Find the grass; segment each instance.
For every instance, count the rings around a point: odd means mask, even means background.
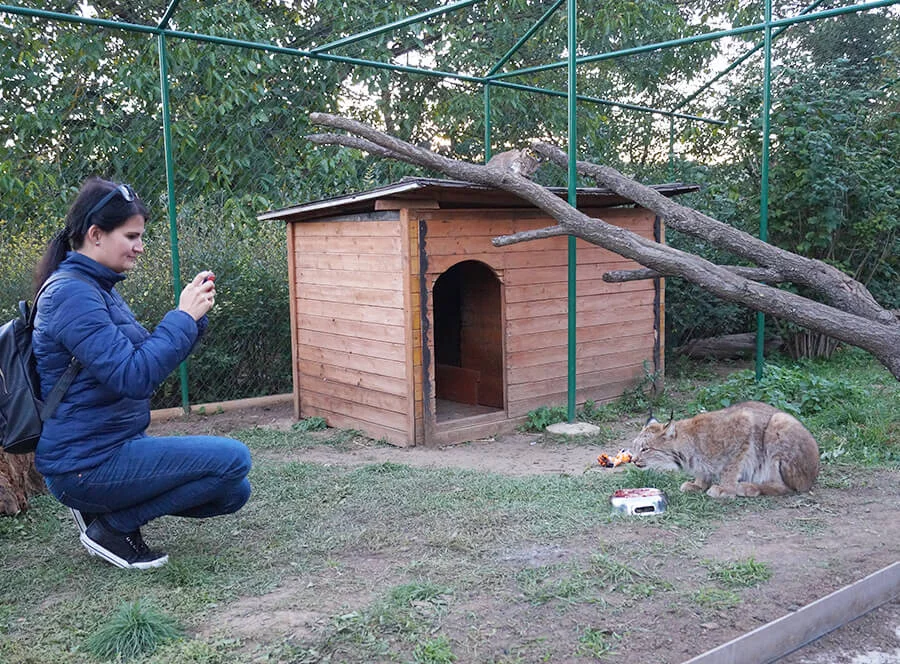
[[[724,589],[716,587],[703,587],[691,593],[692,601],[702,608],[717,611],[725,610],[737,607],[740,603],[740,595],[733,590]]]
[[[101,628],[89,637],[86,642],[87,649],[96,658],[102,660],[129,660],[153,653],[159,646],[180,636],[181,630],[173,618],[140,600],[124,603],[112,617],[105,621]]]
[[[623,472],[511,477],[469,470],[418,468],[392,462],[353,467],[302,462],[304,450],[318,445],[350,450],[362,442],[358,431],[318,430],[314,423],[285,432],[253,428],[237,435],[254,450],[253,498],[238,515],[201,521],[163,518],[144,529],[147,541],[170,552],[169,565],[139,574],[106,566],[83,552],[67,511],[48,496],[36,497],[27,513],[0,519],[0,662],[31,664],[99,663],[110,651],[97,650],[96,642],[129,602],[132,617],[151,625],[180,625],[183,635],[128,651],[116,645],[120,660],[152,664],[222,664],[234,662],[404,662],[549,662],[610,661],[647,639],[642,616],[653,608],[690,621],[697,615],[739,610],[749,588],[764,588],[778,564],[748,557],[716,557],[710,535],[732,517],[769,510],[779,499],[721,502],[677,491],[684,477],[629,468]],[[866,387],[803,418],[822,443],[824,464],[820,484],[841,490],[852,487],[862,467],[900,468],[900,389],[887,373],[850,351],[827,363],[809,364],[825,385],[837,379]],[[653,485],[667,492],[669,511],[650,519],[611,514],[607,498],[616,488]],[[653,399],[682,414],[689,412],[700,387],[714,383],[716,374],[702,364],[696,378],[682,368],[666,393]],[[772,527],[805,539],[827,536],[830,517],[805,510]],[[592,419],[609,426],[640,415],[646,402],[623,414],[616,406],[589,408]],[[289,627],[268,627],[269,621],[285,614],[304,617]]]
[[[449,664],[458,660],[452,651],[451,645],[448,639],[444,635],[434,639],[431,639],[416,647],[413,654],[416,664]]]
[[[757,561],[753,558],[741,561],[726,562],[718,561],[708,561],[704,563],[709,570],[710,577],[728,589],[735,589],[758,586],[770,579],[772,571],[768,564]]]
[[[577,652],[580,655],[588,655],[594,659],[602,659],[607,655],[614,651],[616,640],[620,637],[612,631],[602,629],[586,628],[579,638],[579,646]]]

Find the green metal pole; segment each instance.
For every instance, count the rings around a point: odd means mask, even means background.
[[[565,0],[557,0],[544,14],[499,60],[489,71],[488,75],[492,75],[498,72],[502,66],[506,63],[519,48],[527,42],[548,19],[552,16]]]
[[[773,28],[808,22],[890,6],[900,3],[900,0],[876,0],[871,2],[834,8],[817,12],[724,30],[706,33],[699,35],[643,45],[595,55],[583,56],[577,60],[577,65],[582,65],[623,56],[627,56],[685,45],[717,40],[724,37],[741,35]],[[561,69],[567,66],[567,59],[552,63],[494,74],[493,79],[506,78],[556,69]]]
[[[771,0],[765,0],[765,19],[766,23],[764,45],[763,99],[762,110],[761,194],[760,199],[760,223],[759,238],[766,243],[768,235],[768,201],[770,126],[772,38],[772,28],[771,24],[772,14]],[[756,351],[755,373],[757,380],[761,380],[763,374],[765,318],[763,312],[757,312]]]
[[[585,101],[622,109],[656,114],[666,117],[671,117],[720,125],[728,125],[728,122],[685,113],[669,111],[669,110],[614,101],[592,96],[577,94],[575,98],[579,101]],[[488,77],[484,82],[489,82],[496,86],[511,89],[533,92],[550,96],[568,98],[568,91],[563,91],[543,88],[522,84],[513,83],[506,81],[501,81]]]
[[[304,56],[322,60],[370,67],[378,69],[446,78],[481,84],[485,83],[485,78],[457,73],[348,57],[287,47],[271,43],[264,43],[176,30],[161,30],[157,27],[116,20],[103,19],[10,5],[0,3],[0,12],[56,20],[64,22],[98,26],[130,32],[158,34],[163,33],[171,38],[190,40],[296,56]],[[719,39],[763,30],[766,24],[754,24],[726,30],[717,31],[700,35],[650,44],[597,55],[585,56],[577,60],[576,64],[583,64],[630,55]],[[771,21],[769,27],[780,27],[900,4],[900,0],[875,0],[861,4],[845,6],[808,14]],[[490,78],[497,84],[496,79],[561,68],[568,65],[566,60],[555,63],[496,74]]]
[[[180,3],[181,0],[171,0],[170,4],[165,11],[163,16],[160,20],[157,27],[160,29],[164,29],[167,27],[172,16]]]
[[[182,289],[180,274],[180,264],[178,246],[177,215],[175,201],[174,170],[174,162],[172,150],[172,143],[166,43],[166,38],[164,34],[158,34],[159,63],[160,67],[161,102],[163,121],[164,148],[167,185],[167,203],[169,223],[174,295],[174,300],[177,307],[180,293]],[[186,415],[190,412],[187,366],[183,361],[179,366],[182,402],[182,407]]]
[[[576,0],[568,0],[568,7],[568,192],[568,201],[571,206],[577,207],[577,175],[576,164],[578,135],[577,130],[576,64],[577,35],[576,37],[577,15]],[[576,383],[576,348],[577,336],[576,332],[577,272],[576,236],[568,235],[568,357],[567,416],[570,423],[575,421]]]
[[[757,52],[764,47],[764,40],[754,46],[743,55],[727,67],[672,109],[673,111],[677,111],[684,107],[699,96],[702,92],[708,89],[716,82],[735,69]],[[811,12],[825,0],[817,0],[800,12],[801,16]],[[791,26],[784,26],[773,32],[772,37],[773,42]]]
[[[669,120],[669,161],[668,178],[670,182],[674,182],[675,177],[674,170],[674,137],[675,133],[674,122],[674,118],[670,117]]]
[[[453,12],[470,6],[483,0],[465,0],[451,5],[430,10],[363,32],[345,37],[340,39],[311,49],[315,53],[327,51],[341,46],[350,44],[389,32],[397,28],[406,26],[421,22],[433,17]]]
[[[492,155],[492,137],[491,104],[491,84],[486,84],[483,89],[484,107],[484,116],[485,120],[484,127],[484,162],[487,163]]]

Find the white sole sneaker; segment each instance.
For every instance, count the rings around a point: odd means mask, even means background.
[[[80,533],[85,533],[89,524],[86,523],[82,514],[80,511],[73,508],[69,508],[71,513],[78,528]]]
[[[126,569],[148,569],[163,566],[168,562],[168,555],[166,554],[158,558],[151,561],[131,563],[103,547],[88,537],[85,532],[80,535],[80,541],[90,554],[101,558],[119,568]]]
[[[82,514],[80,511],[73,508],[69,508],[71,514],[78,528],[81,536],[85,533],[89,524],[86,523]],[[90,548],[87,548],[88,553],[92,556],[97,556],[96,552]]]

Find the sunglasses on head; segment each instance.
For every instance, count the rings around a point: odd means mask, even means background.
[[[85,216],[85,222],[89,221],[91,216],[101,210],[116,194],[120,194],[126,202],[131,202],[136,199],[136,195],[131,187],[126,184],[120,184],[110,191],[91,208]]]

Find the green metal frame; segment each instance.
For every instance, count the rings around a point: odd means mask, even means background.
[[[816,0],[795,17],[772,20],[772,0],[765,0],[764,22],[594,55],[577,57],[577,0],[555,0],[542,16],[492,67],[484,76],[474,76],[428,68],[399,65],[332,54],[330,50],[475,5],[482,0],[465,0],[414,15],[307,50],[171,29],[167,27],[181,0],[171,0],[158,24],[154,26],[80,16],[38,9],[0,4],[0,13],[17,14],[46,20],[95,26],[115,30],[156,35],[158,43],[160,82],[167,181],[169,226],[172,251],[173,283],[176,301],[181,289],[178,249],[178,239],[168,82],[167,39],[183,39],[299,57],[305,57],[403,73],[457,80],[483,86],[485,161],[491,157],[491,91],[494,86],[567,99],[568,115],[568,202],[576,205],[577,114],[578,102],[584,102],[669,117],[670,173],[674,167],[674,123],[676,119],[722,125],[726,121],[682,113],[682,109],[708,88],[760,50],[764,50],[760,219],[760,239],[766,241],[768,233],[768,175],[770,134],[772,42],[789,27],[796,24],[896,5],[900,0],[879,0],[814,12],[824,0]],[[764,39],[672,109],[660,109],[608,100],[579,94],[576,88],[577,66],[611,59],[704,42],[761,31]],[[556,13],[565,1],[567,5],[567,58],[563,61],[503,72],[501,68]],[[576,261],[575,236],[568,236],[568,420],[574,421],[576,393]],[[523,75],[560,69],[567,68],[567,90],[555,90],[517,83],[507,80]],[[764,315],[757,313],[756,376],[761,377],[764,363],[763,348]],[[180,371],[183,409],[189,413],[186,364],[181,364]]]

